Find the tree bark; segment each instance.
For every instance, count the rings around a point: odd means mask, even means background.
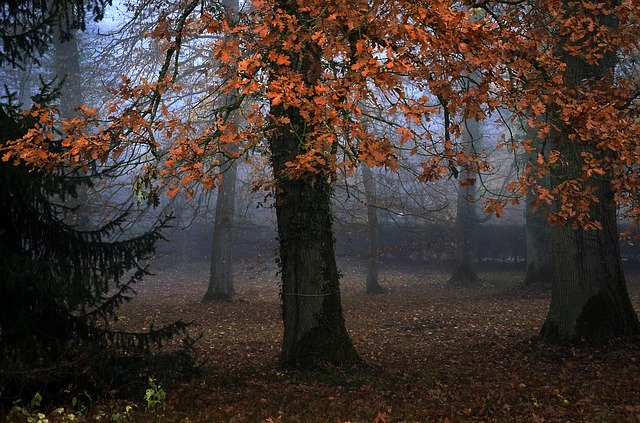
[[[202,302],[215,301],[230,301],[235,295],[233,280],[233,248],[235,237],[235,201],[236,195],[237,161],[233,159],[227,161],[221,168],[222,176],[216,201],[216,208],[214,224],[214,233],[210,265],[209,284]],[[230,22],[234,22],[238,19],[239,5],[238,0],[224,0],[223,4],[227,18]],[[230,118],[237,128],[240,123],[237,111],[232,111]],[[237,93],[231,93],[226,100],[230,104],[236,100]],[[232,155],[237,152],[237,148],[231,144],[228,152]]]
[[[339,275],[335,259],[331,203],[332,188],[326,175],[320,173],[292,179],[286,173],[286,163],[295,159],[302,151],[300,139],[304,132],[304,123],[296,110],[289,109],[285,111],[275,106],[273,114],[287,116],[291,123],[288,127],[280,127],[269,140],[276,188],[275,196],[279,243],[279,260],[282,276],[282,298],[284,333],[280,362],[283,367],[312,367],[328,363],[336,364],[357,361],[358,357],[346,331],[342,311],[339,287]]]
[[[291,123],[277,128],[269,140],[275,182],[275,195],[279,245],[279,260],[282,278],[282,298],[284,333],[280,362],[283,367],[303,367],[307,368],[330,363],[337,364],[359,360],[346,331],[342,311],[339,286],[339,276],[334,253],[334,240],[332,230],[333,217],[331,207],[332,188],[327,175],[322,173],[310,174],[293,179],[288,175],[286,165],[304,151],[305,123],[296,109],[277,106],[272,108],[273,116],[286,116]]]
[[[552,284],[554,274],[553,257],[550,244],[551,230],[549,223],[544,214],[544,206],[534,209],[535,194],[527,191],[525,209],[526,253],[526,271],[523,283],[525,287],[540,289],[549,289]],[[540,139],[536,137],[536,132],[534,128],[528,128],[528,137],[533,140],[532,145],[534,149],[529,155],[528,160],[529,166],[534,165],[537,158],[537,153],[546,154],[543,150],[543,144]],[[536,181],[545,188],[549,188],[549,178]]]
[[[614,198],[610,175],[604,175],[598,179],[592,178],[587,183],[596,190],[599,202],[591,205],[590,216],[603,227],[597,230],[575,229],[569,226],[554,225],[552,229],[555,275],[549,312],[541,330],[541,337],[549,341],[562,343],[567,342],[585,341],[591,344],[599,344],[616,337],[640,334],[640,325],[629,298],[620,259],[619,236]],[[553,187],[564,181],[582,177],[583,153],[588,152],[595,155],[606,153],[591,146],[568,139],[571,132],[561,121],[559,111],[555,110],[553,118],[556,129],[551,134],[554,146],[561,154],[562,160],[550,177]],[[563,57],[566,64],[565,78],[568,88],[573,90],[577,87],[583,85],[582,89],[588,90],[589,81],[612,81],[615,64],[615,52],[602,51],[603,57],[595,64],[589,64],[581,58],[563,52]],[[593,8],[594,20],[614,30],[617,24],[614,13],[604,14],[612,11],[614,5],[608,2],[601,2],[602,9]],[[565,0],[564,9],[567,15],[575,12]]]
[[[480,280],[476,271],[476,258],[475,243],[478,221],[475,202],[476,188],[475,183],[459,186],[456,209],[456,252],[453,272],[449,280],[449,284],[460,286],[479,286]],[[474,119],[466,119],[462,141],[465,147],[469,152],[473,148],[473,144],[480,139],[479,123]],[[468,169],[463,169],[460,173],[461,180],[468,180],[476,176]]]
[[[372,171],[366,163],[362,163],[363,182],[367,209],[367,222],[368,230],[369,252],[366,285],[366,292],[370,294],[378,294],[385,293],[385,289],[379,284],[378,273],[380,261],[379,244],[379,227],[377,210],[376,205],[377,200],[375,180]]]
[[[339,275],[335,259],[331,203],[332,188],[330,180],[334,170],[320,167],[316,172],[306,172],[301,175],[292,176],[287,165],[309,149],[309,134],[313,132],[312,124],[304,119],[297,106],[271,103],[270,108],[271,121],[277,123],[268,136],[275,186],[275,204],[277,220],[279,245],[279,264],[281,269],[282,285],[281,291],[284,331],[280,363],[284,367],[300,367],[307,368],[325,365],[355,362],[359,359],[346,330],[342,310],[339,286]],[[291,58],[291,64],[287,69],[292,69],[302,77],[306,86],[312,87],[317,84],[323,73],[319,48],[309,43],[304,50],[294,52],[279,50]],[[290,0],[279,0],[275,6],[299,17],[300,22],[312,21],[299,9],[298,3]],[[270,78],[278,78],[278,69],[274,68]],[[281,29],[283,37],[289,36],[287,27]],[[275,49],[284,49],[278,44]]]

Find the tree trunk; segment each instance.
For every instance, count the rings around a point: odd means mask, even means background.
[[[283,367],[312,367],[328,363],[355,362],[358,358],[346,331],[342,311],[339,287],[339,276],[335,259],[331,203],[332,188],[326,174],[311,174],[292,180],[286,173],[286,163],[296,158],[302,151],[301,134],[304,134],[304,122],[295,109],[284,110],[275,106],[271,112],[276,116],[286,115],[292,123],[286,127],[281,127],[269,138],[274,175],[276,183],[275,194],[279,244],[279,261],[282,277],[282,297],[284,333],[280,362]]]
[[[523,283],[526,287],[541,289],[548,289],[552,284],[554,272],[553,261],[553,257],[549,240],[551,236],[551,229],[548,221],[544,215],[544,206],[540,206],[538,209],[534,210],[535,195],[527,191],[525,209],[526,251],[526,271]],[[533,140],[532,146],[535,148],[529,155],[528,162],[534,166],[539,152],[543,154],[543,144],[540,139],[536,137],[536,132],[534,128],[528,128],[528,137]],[[546,177],[544,180],[539,180],[538,183],[549,189],[549,181]]]
[[[53,44],[54,72],[59,82],[62,82],[60,97],[60,110],[62,117],[69,119],[75,115],[75,109],[82,105],[83,101],[83,92],[81,80],[81,72],[79,54],[78,41],[76,33],[71,33],[69,39],[62,41],[60,38],[60,29],[58,25],[54,25],[54,31]]]
[[[306,152],[310,143],[309,134],[313,132],[312,125],[304,119],[297,106],[271,103],[270,108],[270,119],[276,124],[268,136],[275,187],[275,204],[277,220],[279,245],[279,262],[281,269],[284,334],[279,364],[285,367],[314,367],[319,365],[355,362],[359,360],[350,340],[344,323],[339,288],[339,277],[334,252],[331,201],[332,190],[330,178],[335,170],[320,167],[314,172],[306,172],[293,178],[286,164]],[[288,70],[294,70],[303,80],[307,87],[315,86],[322,75],[324,66],[321,62],[319,48],[309,43],[304,50],[292,52],[277,44],[277,52],[287,55],[292,60]],[[298,8],[298,3],[290,0],[278,0],[275,6],[297,17],[301,23],[313,21]],[[289,36],[289,27],[273,30],[282,32],[283,39]],[[278,69],[274,68],[270,76],[271,80],[279,78]]]
[[[210,266],[209,285],[202,302],[215,301],[230,301],[235,294],[233,282],[233,248],[235,237],[235,201],[236,195],[237,161],[233,159],[225,163],[222,167],[222,179],[220,184],[216,201],[216,210],[214,224],[214,234]],[[227,19],[232,22],[236,21],[238,17],[239,5],[238,0],[223,0]],[[239,124],[239,117],[236,110],[230,114],[232,122],[237,128]],[[237,93],[233,93],[228,96],[227,102],[231,103],[235,101]],[[230,145],[229,152],[232,156],[237,150],[236,145]]]
[[[575,229],[567,225],[552,227],[552,238],[554,257],[555,275],[549,312],[541,330],[541,337],[552,342],[573,342],[583,340],[592,344],[599,344],[615,337],[640,334],[640,325],[629,298],[620,259],[619,240],[614,194],[611,185],[610,175],[605,175],[598,179],[591,178],[587,183],[595,189],[599,202],[591,205],[590,216],[603,227],[598,230]],[[569,140],[570,128],[564,126],[559,116],[559,111],[555,110],[552,118],[556,128],[551,134],[554,146],[561,154],[562,159],[551,176],[552,187],[564,181],[581,177],[583,161],[582,153],[587,152],[596,155],[606,154],[592,147]],[[602,51],[603,56],[598,63],[591,65],[581,58],[563,52],[566,65],[565,77],[568,88],[572,90],[590,80],[599,81],[612,81],[615,62],[615,53]],[[604,14],[612,11],[613,5],[607,2],[602,2],[603,9],[594,8],[594,19],[613,29],[617,25],[614,13]],[[574,13],[565,1],[565,11],[567,15]]]
[[[61,117],[67,119],[71,119],[77,114],[76,110],[84,103],[82,80],[82,72],[80,60],[77,31],[70,32],[68,39],[61,40],[60,35],[62,31],[60,27],[61,22],[53,26],[53,72],[60,86],[59,108]],[[64,203],[67,208],[64,218],[66,223],[82,230],[91,230],[91,207],[95,200],[91,198],[92,189],[87,184],[79,184],[76,188],[76,196],[64,198]],[[85,177],[87,173],[77,170],[77,176]]]
[[[457,199],[456,216],[456,249],[454,269],[448,283],[453,285],[464,286],[479,286],[480,280],[476,271],[476,261],[475,240],[478,221],[475,202],[476,189],[475,182],[459,187]],[[466,119],[462,142],[468,151],[472,150],[474,143],[480,139],[479,123],[474,119]],[[465,181],[475,177],[474,173],[464,168],[460,173],[460,180]]]
[[[222,181],[218,191],[214,224],[214,234],[210,266],[209,285],[203,301],[230,301],[235,294],[233,282],[233,248],[235,237],[234,219],[235,209],[237,161],[233,160],[223,167]]]
[[[378,273],[380,260],[379,247],[379,230],[378,217],[376,205],[377,198],[375,180],[372,171],[366,163],[362,163],[363,182],[365,193],[367,212],[368,238],[369,244],[369,251],[366,286],[366,292],[370,294],[377,294],[384,293],[385,289],[379,284]]]

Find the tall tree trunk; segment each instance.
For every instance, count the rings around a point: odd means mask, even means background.
[[[384,293],[385,289],[379,284],[378,273],[380,261],[379,244],[379,225],[378,220],[376,186],[373,173],[367,164],[363,162],[362,166],[363,182],[365,193],[367,212],[367,217],[369,252],[366,285],[366,292],[370,294],[377,294]]]
[[[571,342],[583,340],[593,344],[599,344],[615,337],[640,334],[640,325],[629,298],[620,259],[619,240],[614,194],[611,187],[610,175],[605,175],[599,179],[592,178],[587,182],[595,189],[599,202],[591,205],[590,216],[603,227],[597,230],[572,229],[569,225],[552,227],[552,238],[554,257],[555,275],[549,312],[541,330],[541,338],[555,342]],[[569,139],[570,129],[564,126],[559,116],[559,111],[555,110],[553,121],[557,129],[551,133],[554,146],[561,154],[562,160],[550,177],[553,186],[567,180],[581,177],[583,161],[582,153],[587,152],[597,155],[606,153]],[[563,52],[566,65],[565,80],[569,89],[574,89],[588,81],[612,81],[615,64],[615,53],[602,51],[603,57],[595,64],[589,64],[581,58]],[[617,24],[614,13],[604,14],[613,10],[614,4],[602,1],[599,8],[584,12],[594,14],[594,20],[614,29]],[[568,1],[563,1],[566,15],[575,13]]]
[[[54,72],[59,82],[62,82],[60,100],[60,110],[62,117],[69,119],[75,115],[75,109],[79,107],[83,102],[83,94],[77,34],[71,32],[69,40],[61,40],[60,35],[61,31],[58,25],[54,25],[54,29],[53,46]]]
[[[233,159],[222,168],[223,174],[216,201],[216,206],[212,252],[210,266],[209,285],[203,301],[230,301],[235,294],[233,282],[233,248],[235,237],[234,219],[235,209],[237,161]]]
[[[476,271],[476,258],[475,243],[478,221],[475,202],[476,188],[475,183],[469,183],[459,187],[456,208],[456,249],[454,269],[448,283],[453,285],[464,286],[475,286],[481,283]],[[466,119],[462,141],[467,151],[472,151],[473,146],[480,138],[480,124],[474,119]],[[467,169],[463,169],[459,174],[462,181],[469,180],[475,177],[474,173]]]
[[[209,285],[203,301],[230,301],[235,294],[233,282],[233,248],[235,237],[235,209],[237,166],[237,160],[233,159],[225,163],[222,168],[222,177],[216,201],[213,242],[210,266]],[[238,0],[223,0],[227,18],[230,22],[234,22],[238,19],[239,5]],[[238,127],[240,123],[239,114],[235,110],[231,115],[232,124]],[[235,102],[237,93],[233,93],[228,96],[227,103]],[[233,144],[229,148],[231,155],[237,151]]]
[[[53,26],[53,72],[57,80],[61,84],[60,89],[59,107],[61,116],[66,119],[72,119],[76,114],[76,109],[82,105],[84,101],[82,81],[82,71],[81,67],[77,32],[73,31],[68,34],[69,39],[61,39],[61,22]],[[65,213],[64,219],[66,223],[79,229],[86,230],[91,228],[91,208],[92,202],[89,185],[81,184],[76,187],[76,195],[72,198],[67,197],[64,202],[68,209]],[[81,177],[87,176],[83,171],[77,171],[77,175]]]
[[[534,209],[534,205],[535,197],[533,193],[527,191],[525,209],[526,251],[526,271],[523,283],[525,287],[536,288],[549,288],[552,284],[554,272],[553,261],[553,257],[549,240],[551,236],[551,229],[548,221],[544,215],[544,210],[542,205],[538,209]],[[543,144],[539,138],[537,138],[535,129],[528,127],[528,137],[533,140],[532,144],[533,150],[529,155],[528,162],[531,165],[535,165],[538,153],[544,154],[543,149]],[[546,177],[544,180],[539,180],[538,183],[549,189],[549,181]]]
[[[308,172],[293,178],[286,164],[295,160],[298,156],[307,152],[309,134],[314,131],[296,106],[271,103],[270,116],[277,124],[270,133],[268,138],[275,185],[275,204],[277,220],[279,245],[279,262],[281,269],[284,334],[279,364],[285,367],[312,367],[329,363],[336,364],[358,361],[359,359],[346,330],[341,303],[338,272],[335,258],[332,228],[333,219],[331,205],[332,186],[330,180],[333,170],[320,168],[317,172]],[[290,52],[280,45],[274,47],[291,58],[290,68],[301,76],[307,87],[313,87],[318,83],[324,68],[320,61],[320,52],[317,46],[309,44],[300,52]],[[291,0],[278,0],[276,6],[299,18],[300,23],[312,21],[299,8],[298,3]],[[280,30],[285,38],[289,29],[285,27]],[[270,78],[279,78],[276,68]]]

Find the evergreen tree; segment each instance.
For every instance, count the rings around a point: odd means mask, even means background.
[[[0,390],[6,396],[6,376],[17,370],[54,364],[63,353],[98,346],[112,349],[145,350],[168,339],[186,327],[181,321],[143,334],[110,330],[109,323],[114,319],[117,308],[134,293],[132,286],[148,273],[146,260],[152,256],[162,228],[166,226],[167,218],[161,219],[145,233],[126,239],[122,238],[122,226],[126,220],[128,211],[100,227],[82,231],[63,220],[69,209],[67,199],[76,197],[80,186],[90,186],[99,175],[95,173],[74,172],[67,168],[52,171],[33,168],[5,156],[0,162],[0,284]],[[23,59],[37,60],[38,53],[43,51],[50,41],[51,24],[60,22],[60,37],[84,25],[84,7],[94,8],[94,13],[99,17],[106,2],[102,0],[75,1],[69,9],[60,6],[67,2],[32,1],[15,2],[4,6],[0,13],[0,22],[7,28],[31,30],[12,37],[3,37],[0,65],[18,66]],[[0,105],[0,153],[7,142],[22,137],[34,123],[30,118],[20,114],[10,95]],[[33,103],[47,107],[59,94],[59,90],[45,85],[41,93]],[[60,149],[59,143],[53,142],[47,148]],[[33,9],[37,3],[44,7]]]

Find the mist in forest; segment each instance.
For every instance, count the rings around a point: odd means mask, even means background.
[[[640,87],[638,2],[411,1],[221,0],[84,0],[44,2],[19,0],[0,7],[0,308],[0,421],[262,421],[266,422],[525,421],[630,421],[640,419],[640,391],[632,375],[638,374],[640,285],[640,178]]]

